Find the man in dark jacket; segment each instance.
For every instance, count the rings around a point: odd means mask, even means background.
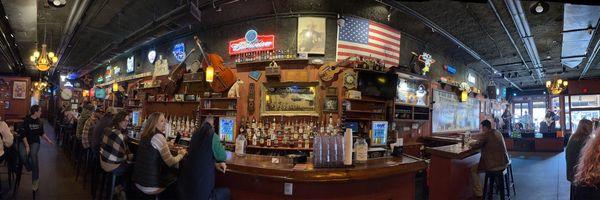
[[[178,187],[179,199],[197,199],[226,200],[230,199],[230,190],[223,188],[214,188],[215,174],[215,168],[225,174],[226,168],[226,164],[222,162],[221,163],[217,163],[214,156],[213,145],[214,130],[213,125],[213,118],[209,116],[199,129],[192,136],[188,150],[188,155],[179,174],[178,183]]]
[[[471,148],[481,148],[481,155],[480,159],[479,164],[471,168],[473,184],[473,188],[474,192],[477,197],[481,197],[483,193],[479,176],[479,171],[499,171],[503,170],[508,166],[509,160],[507,151],[504,140],[502,135],[498,130],[492,129],[491,122],[487,120],[481,121],[481,134],[477,141],[470,144]]]

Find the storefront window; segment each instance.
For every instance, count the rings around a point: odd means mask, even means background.
[[[528,103],[514,103],[514,119],[515,119],[513,123],[516,123],[521,122],[522,119],[521,118],[523,114],[528,113]]]
[[[532,102],[532,112],[533,122],[535,126],[535,130],[539,132],[540,124],[545,118],[546,110],[546,103],[542,101],[538,102]]]
[[[574,95],[576,96],[571,96],[571,108],[591,108],[600,107],[600,95]]]
[[[570,98],[569,96],[565,96],[565,114],[565,129],[570,129],[571,125],[571,121],[570,106]]]
[[[551,100],[551,107],[555,112],[558,115],[560,115],[561,108],[560,107],[560,101],[559,97],[553,97]],[[557,130],[561,128],[560,123],[556,123]]]
[[[575,131],[577,128],[579,121],[583,119],[587,119],[589,120],[596,119],[600,117],[600,111],[598,110],[587,110],[585,111],[572,111],[571,113],[573,120],[572,119],[573,129],[571,130]]]

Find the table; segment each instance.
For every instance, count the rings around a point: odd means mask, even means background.
[[[480,157],[479,149],[470,148],[468,145],[456,144],[436,147],[426,147],[425,151],[431,155],[429,177],[429,196],[431,200],[453,200],[468,199],[474,196],[470,179],[470,168],[473,166],[478,164]]]

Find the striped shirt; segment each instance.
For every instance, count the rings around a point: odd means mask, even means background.
[[[85,149],[89,148],[91,145],[90,140],[91,132],[92,132],[95,125],[98,120],[99,119],[95,116],[93,114],[85,123],[82,132],[82,144]]]

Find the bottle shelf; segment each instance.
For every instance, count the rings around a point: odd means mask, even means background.
[[[202,108],[199,110],[214,111],[237,111],[237,109],[232,109],[216,108]]]
[[[377,103],[385,104],[386,102],[387,101],[375,100],[359,99],[354,99],[346,98],[343,100],[358,102],[362,102]]]

